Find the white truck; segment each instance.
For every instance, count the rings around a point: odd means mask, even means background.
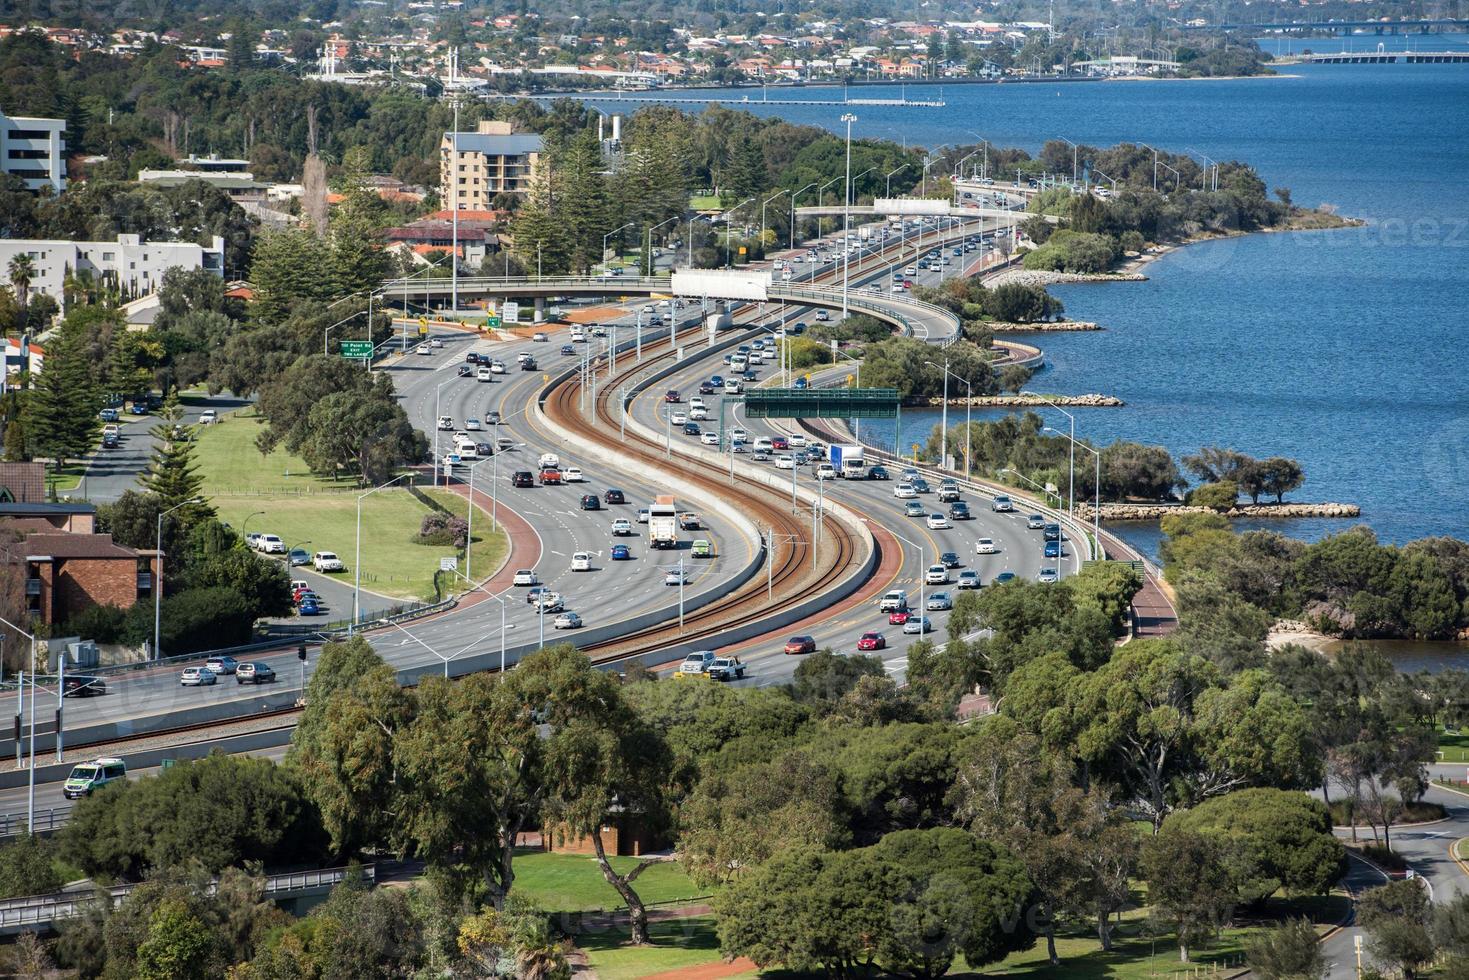
[[[649,546],[655,549],[678,548],[678,517],[674,495],[658,495],[649,509]]]
[[[867,473],[863,451],[863,447],[856,445],[844,445],[834,444],[829,447],[829,461],[834,470],[844,479],[864,479]]]

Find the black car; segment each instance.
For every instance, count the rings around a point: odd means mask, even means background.
[[[534,475],[528,471],[517,471],[512,474],[511,479],[512,486],[520,488],[527,488],[535,486]]]
[[[463,377],[473,377],[477,370],[472,366],[468,364],[464,364],[459,367],[458,372],[458,376]]]
[[[743,380],[748,381],[754,381],[758,380],[758,373],[753,370],[746,370],[742,376]]]
[[[585,494],[580,499],[580,506],[583,511],[595,511],[601,509],[601,503],[599,498],[594,494]]]
[[[684,435],[697,436],[701,434],[700,426],[695,422],[686,422],[683,426],[682,430]]]
[[[89,697],[102,695],[106,694],[106,683],[101,679],[93,675],[66,675],[64,685],[64,697]]]
[[[699,384],[698,391],[700,395],[711,395],[716,393],[715,386],[708,382]]]
[[[564,356],[572,356],[576,354],[576,350],[573,346],[568,344],[569,345],[562,345],[560,349],[560,354]]]
[[[523,371],[533,371],[538,369],[536,362],[533,358],[528,358],[520,362],[520,369]]]
[[[867,478],[870,480],[890,480],[890,473],[881,465],[875,465],[868,469]]]
[[[107,433],[102,437],[101,444],[102,448],[107,449],[117,448],[119,444],[119,440],[117,435],[113,433]]]
[[[953,552],[946,552],[941,554],[940,558],[940,562],[945,568],[952,569],[960,567],[962,563],[957,553]]]
[[[1044,526],[1043,531],[1043,539],[1046,541],[1059,541],[1061,534],[1060,524],[1056,523],[1049,523]]]
[[[476,455],[482,457],[494,456],[494,447],[492,443],[484,442],[479,442],[475,444]]]
[[[954,501],[949,508],[949,516],[950,520],[968,520],[972,518],[967,502],[961,501]]]
[[[610,505],[617,504],[626,504],[626,499],[624,493],[620,489],[610,488],[604,491],[603,498],[606,504]]]
[[[480,355],[476,352],[468,352],[465,356],[465,363],[471,365],[480,363]]]

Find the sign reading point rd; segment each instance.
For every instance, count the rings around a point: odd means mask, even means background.
[[[345,341],[340,341],[340,353],[343,358],[371,358],[374,344],[370,341]]]

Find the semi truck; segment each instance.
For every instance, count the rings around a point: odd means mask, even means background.
[[[674,495],[658,495],[649,509],[649,546],[654,549],[673,548],[678,547],[678,518]]]
[[[866,475],[866,468],[863,449],[860,445],[846,445],[832,444],[829,448],[829,461],[834,470],[843,478],[852,479],[863,479]]]

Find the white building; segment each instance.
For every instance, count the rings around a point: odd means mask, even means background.
[[[68,272],[89,273],[94,280],[113,283],[129,298],[156,292],[167,269],[178,267],[190,270],[203,268],[222,276],[224,269],[224,239],[214,235],[211,246],[206,247],[190,242],[143,242],[138,235],[123,234],[114,242],[83,242],[11,239],[0,239],[0,276],[8,284],[8,271],[11,260],[20,253],[31,257],[33,270],[29,289],[33,294],[45,293],[64,306],[64,282]]]
[[[23,178],[28,189],[37,190],[48,187],[59,194],[65,187],[65,120],[30,117],[9,117],[0,110],[0,171]]]

